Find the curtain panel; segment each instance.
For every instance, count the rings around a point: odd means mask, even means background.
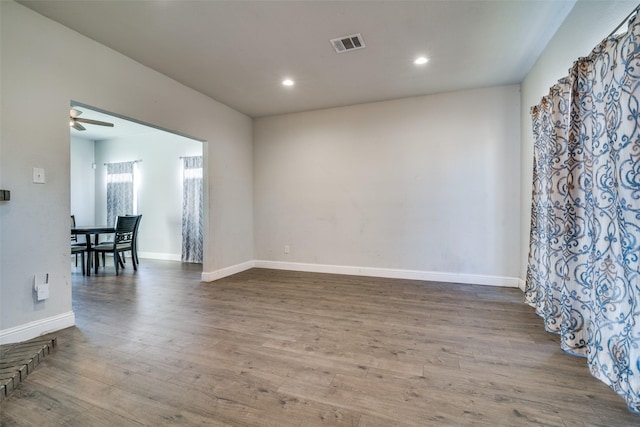
[[[590,55],[575,62],[567,77],[560,80],[532,111],[534,143],[533,189],[531,210],[530,247],[524,299],[543,319],[546,330],[560,335],[561,349],[571,354],[586,357],[590,372],[626,400],[630,412],[640,413],[640,130],[640,25],[635,17],[630,20],[627,33],[605,39]]]
[[[182,228],[182,250],[181,259],[183,262],[202,263],[203,259],[203,163],[202,156],[183,157],[183,205]]]
[[[115,226],[117,216],[137,213],[134,210],[134,162],[122,162],[118,163],[107,163],[107,226]]]

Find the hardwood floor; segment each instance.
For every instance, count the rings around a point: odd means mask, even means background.
[[[117,277],[110,272],[84,278],[79,272],[73,274],[73,305],[78,326],[57,333],[57,347],[0,407],[1,426],[25,425],[112,426],[166,425],[257,426],[398,426],[465,425],[638,426],[640,418],[628,412],[623,400],[589,374],[585,360],[562,353],[556,336],[545,333],[540,319],[522,301],[522,292],[516,289],[254,269],[213,283],[201,283],[199,266],[143,259],[137,274],[129,266]]]

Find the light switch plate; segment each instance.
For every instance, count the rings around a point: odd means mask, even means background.
[[[33,168],[33,183],[45,183],[45,172],[43,168]]]

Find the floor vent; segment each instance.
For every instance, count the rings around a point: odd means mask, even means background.
[[[337,53],[343,53],[349,51],[360,49],[365,47],[364,42],[360,33],[333,39],[329,40]]]

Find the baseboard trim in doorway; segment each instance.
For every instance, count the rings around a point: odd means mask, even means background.
[[[253,260],[211,272],[202,272],[202,281],[214,281],[253,268],[262,268],[295,271],[378,277],[442,282],[506,287],[521,287],[521,279],[514,277],[495,276],[471,274],[438,272],[414,270],[394,269],[365,267],[286,262],[258,260]]]
[[[234,265],[210,272],[203,272],[201,276],[201,280],[205,282],[210,282],[224,278],[247,270],[255,267],[255,261],[248,261],[243,263]]]
[[[0,344],[7,344],[25,341],[75,325],[75,315],[73,311],[68,312],[31,322],[11,328],[0,330]]]
[[[181,261],[181,254],[166,253],[144,252],[138,252],[138,257],[145,259],[152,259],[172,261]]]
[[[520,278],[518,278],[518,286],[524,293],[526,284],[524,280]]]

